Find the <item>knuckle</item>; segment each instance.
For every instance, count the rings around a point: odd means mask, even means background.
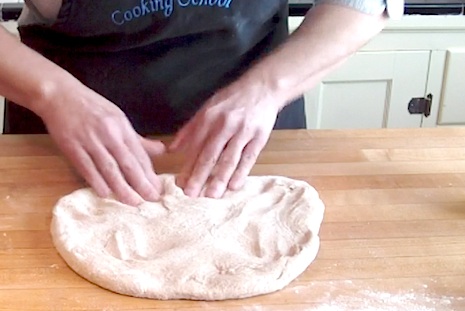
[[[222,113],[219,117],[220,122],[223,127],[227,128],[231,128],[236,122],[237,124],[237,119],[234,114],[230,114]]]
[[[201,155],[198,160],[197,163],[199,166],[204,167],[209,167],[217,163],[218,159],[217,157],[213,156],[205,155]]]
[[[120,161],[119,165],[118,165],[121,170],[126,174],[124,175],[131,175],[132,172],[134,167],[135,167],[135,163],[129,159],[126,158],[121,161]]]
[[[112,161],[108,161],[104,163],[101,168],[103,174],[104,174],[107,176],[112,176],[116,174],[118,169],[118,166],[116,162]]]
[[[204,121],[209,123],[214,122],[218,126],[226,129],[235,127],[240,121],[241,116],[240,116],[234,111],[226,111],[222,110],[217,107],[213,106],[206,110],[204,114]]]
[[[100,170],[104,178],[108,183],[109,184],[114,185],[118,184],[118,183],[120,179],[121,173],[118,166],[115,162],[111,161],[110,161],[104,165]]]
[[[106,116],[99,120],[99,121],[98,125],[101,132],[108,134],[112,134],[114,131],[114,118],[109,116]]]
[[[125,125],[124,120],[117,116],[106,116],[99,120],[99,122],[97,125],[97,130],[100,134],[105,136],[107,138],[115,140],[120,136],[121,136],[122,139],[122,135],[120,135],[121,130],[124,126]]]
[[[214,120],[217,116],[217,112],[214,106],[206,109],[202,115],[202,119],[205,121],[209,121]]]
[[[228,173],[225,171],[220,171],[219,173],[215,175],[213,179],[214,183],[224,184],[228,182],[230,177]]]
[[[250,151],[245,151],[242,156],[242,158],[243,160],[248,162],[253,161],[258,157],[258,152],[257,152],[254,150]]]
[[[256,128],[255,122],[253,119],[249,118],[242,118],[242,119],[240,123],[241,131],[244,133],[252,131],[255,127]]]
[[[221,166],[230,167],[235,166],[237,164],[235,158],[236,157],[230,156],[223,156],[221,159],[220,164]]]
[[[233,179],[240,180],[246,176],[247,174],[248,176],[248,170],[249,172],[248,166],[244,165],[238,167],[235,173],[235,178]]]

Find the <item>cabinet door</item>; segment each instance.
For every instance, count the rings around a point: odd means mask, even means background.
[[[389,51],[387,52],[359,52],[351,58],[341,67],[324,79],[320,84],[305,95],[307,120],[308,128],[316,129],[347,128],[367,128],[400,127],[404,128],[415,127],[420,127],[422,117],[418,115],[411,115],[408,111],[408,104],[411,98],[425,96],[430,56],[430,51]]]
[[[442,86],[442,94],[439,105],[439,113],[438,124],[443,125],[465,125],[465,82],[464,78],[465,66],[465,48],[459,49],[451,49],[447,51],[446,56],[443,85]]]

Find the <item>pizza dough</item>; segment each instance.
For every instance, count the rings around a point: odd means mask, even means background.
[[[139,297],[163,299],[221,300],[246,297],[268,293],[281,289],[304,272],[316,256],[319,246],[318,232],[323,218],[324,206],[315,189],[304,182],[281,177],[249,177],[243,189],[236,192],[228,191],[222,199],[199,198],[193,199],[186,196],[175,184],[173,175],[160,175],[166,191],[159,203],[147,202],[138,207],[127,206],[115,200],[98,198],[91,189],[82,189],[60,199],[54,209],[51,230],[55,247],[70,267],[83,277],[100,286],[118,293]]]

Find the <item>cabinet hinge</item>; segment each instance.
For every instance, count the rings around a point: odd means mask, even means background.
[[[432,104],[433,96],[432,94],[428,94],[426,97],[422,97],[414,98],[411,99],[408,105],[408,110],[410,114],[422,114],[426,117],[428,117],[431,113],[431,108]]]

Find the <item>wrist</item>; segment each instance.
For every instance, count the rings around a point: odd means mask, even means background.
[[[67,76],[59,78],[57,76],[50,79],[44,79],[40,80],[28,95],[29,108],[40,117],[44,119],[47,113],[57,109],[57,105],[65,104],[65,100],[63,98],[63,92],[69,92],[66,90],[74,90],[79,86],[80,82],[70,75],[66,73]]]
[[[286,87],[286,81],[275,76],[270,76],[271,73],[258,67],[255,67],[250,70],[240,79],[235,83],[238,91],[244,93],[250,93],[255,94],[267,103],[275,106],[277,110],[281,110],[285,106],[293,99],[288,92],[289,88]]]

